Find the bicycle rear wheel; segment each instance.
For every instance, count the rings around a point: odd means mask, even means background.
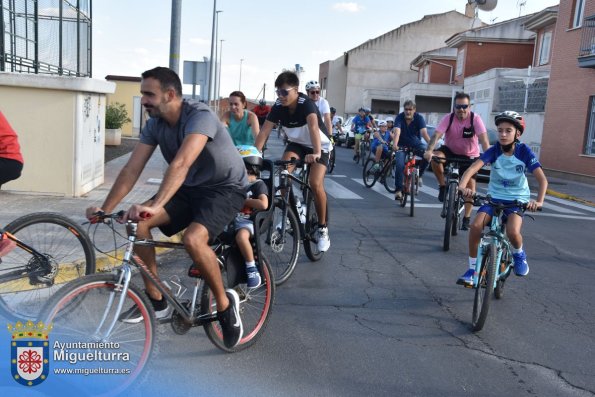
[[[121,284],[118,284],[118,276],[109,274],[96,274],[85,276],[73,281],[56,292],[45,308],[41,318],[44,324],[54,324],[50,334],[54,345],[59,342],[59,349],[53,348],[52,372],[62,369],[75,378],[68,378],[84,385],[96,395],[118,395],[133,384],[137,386],[146,372],[146,366],[152,356],[156,335],[154,310],[146,295],[137,286],[130,284],[125,296],[122,295]],[[142,320],[133,324],[117,320],[116,315],[121,316],[136,307]],[[122,301],[122,310],[117,313],[117,304]],[[109,330],[113,322],[113,330]]]
[[[282,200],[278,199],[276,200],[270,224],[266,227],[262,228],[262,232],[259,237],[261,250],[268,260],[271,267],[274,281],[276,285],[283,284],[292,274],[298,261],[300,243],[299,226],[298,219],[292,210],[288,208],[284,235],[281,235],[281,228],[278,227],[282,221],[283,208],[284,204]]]
[[[479,331],[482,329],[486,321],[490,304],[491,294],[494,287],[494,283],[497,263],[497,248],[495,244],[490,244],[487,248],[482,258],[481,265],[479,272],[477,285],[475,287],[475,293],[472,320],[472,329],[474,332]]]
[[[223,337],[219,322],[216,321],[208,323],[204,326],[205,333],[214,345],[220,349],[227,352],[233,352],[240,351],[249,347],[255,343],[265,330],[268,323],[274,302],[275,286],[272,270],[265,256],[261,256],[258,261],[257,266],[261,275],[262,282],[258,288],[251,289],[247,288],[246,284],[240,284],[233,287],[240,297],[240,316],[242,320],[243,330],[243,335],[238,345],[232,348],[227,348],[223,342]],[[201,303],[201,310],[205,313],[209,313],[216,314],[217,310],[215,297],[206,282],[202,292]],[[223,280],[225,285],[227,278],[224,271],[222,271]],[[225,288],[229,288],[226,284]]]
[[[304,244],[304,250],[308,258],[313,262],[318,261],[321,259],[324,253],[318,250],[317,226],[319,222],[314,200],[311,193],[307,196],[306,207],[306,218],[307,216],[305,227],[306,234],[303,238]],[[327,204],[327,221],[328,219],[328,202]]]
[[[95,272],[95,255],[93,247],[85,231],[77,224],[65,216],[56,213],[45,212],[31,214],[18,218],[4,228],[23,243],[36,250],[41,256],[36,255],[18,246],[2,258],[0,269],[0,313],[11,319],[36,319],[46,301],[67,282]],[[20,276],[9,275],[20,272]]]
[[[444,234],[443,245],[443,250],[448,251],[450,247],[450,239],[453,227],[457,227],[456,226],[456,222],[454,226],[453,225],[455,218],[454,212],[455,210],[455,200],[456,190],[453,185],[448,185],[448,190],[446,195],[445,200],[447,200],[446,207],[446,213]]]
[[[376,182],[378,178],[378,172],[373,169],[375,163],[374,159],[368,159],[363,169],[363,181],[365,186],[369,188],[371,188]]]
[[[409,190],[410,200],[410,217],[414,216],[415,201],[415,197],[417,190],[417,181],[418,179],[416,170],[415,170],[411,173],[410,180],[410,186]]]

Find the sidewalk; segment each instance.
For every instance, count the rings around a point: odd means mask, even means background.
[[[107,195],[118,173],[127,161],[130,153],[105,164],[104,183],[99,187],[80,198],[52,196],[38,194],[16,193],[0,190],[0,225],[4,225],[20,216],[35,212],[47,211],[58,212],[70,217],[77,221],[84,222],[84,213],[86,208],[93,205],[100,206]],[[151,179],[161,179],[165,169],[165,164],[159,151],[156,150],[134,188],[120,205],[121,209],[126,209],[132,204],[146,200],[156,193],[158,186]]]
[[[567,200],[578,202],[587,205],[595,207],[595,185],[592,185],[584,183],[547,176],[546,172],[546,176],[548,180],[548,186],[547,195]],[[528,179],[531,191],[535,193],[538,187],[538,184],[534,177],[530,176]]]

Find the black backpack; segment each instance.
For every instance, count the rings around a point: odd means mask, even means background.
[[[455,114],[454,112],[450,114],[450,116],[449,123],[447,129],[443,132],[445,133],[449,130],[452,124]],[[471,112],[471,129],[474,130],[474,112]]]

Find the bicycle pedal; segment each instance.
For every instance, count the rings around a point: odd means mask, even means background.
[[[188,276],[194,278],[202,278],[202,275],[199,269],[198,268],[197,269],[193,263],[189,268],[188,272]]]

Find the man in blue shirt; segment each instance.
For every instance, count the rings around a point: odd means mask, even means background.
[[[393,136],[393,144],[396,154],[396,168],[395,172],[396,182],[396,187],[395,200],[400,200],[402,196],[403,182],[403,174],[405,163],[405,152],[401,151],[397,151],[398,147],[407,147],[413,149],[416,155],[421,156],[422,160],[420,164],[420,186],[421,184],[421,178],[428,164],[423,157],[425,146],[421,140],[422,136],[428,143],[430,139],[428,134],[424,117],[420,114],[416,112],[416,105],[411,99],[404,102],[404,111],[398,115],[394,123]]]

